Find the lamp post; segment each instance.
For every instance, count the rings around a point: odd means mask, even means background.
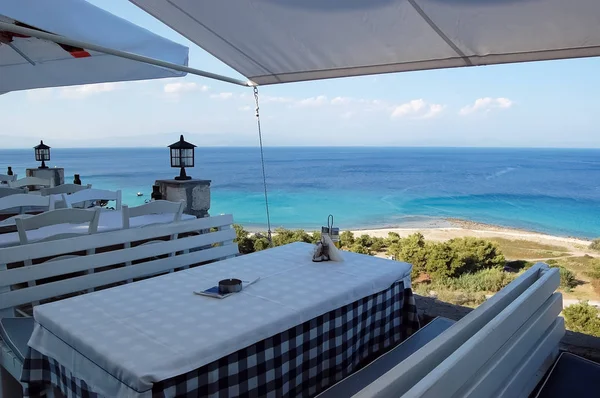
[[[41,166],[37,167],[40,169],[45,169],[49,168],[45,165],[45,161],[49,161],[50,159],[50,147],[44,144],[43,141],[40,141],[40,144],[34,147],[36,161],[40,161],[42,162]]]
[[[192,144],[185,141],[182,134],[179,141],[173,144],[169,145],[170,153],[171,167],[180,168],[180,175],[174,178],[177,180],[189,180],[192,178],[186,175],[185,167],[194,167],[194,148],[197,146]]]

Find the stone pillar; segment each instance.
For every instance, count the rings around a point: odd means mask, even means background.
[[[184,213],[192,215],[201,218],[209,216],[210,202],[210,180],[200,180],[196,179],[186,180],[178,180],[170,179],[168,180],[156,180],[155,184],[159,186],[162,198],[169,201],[178,201],[183,200],[185,203]]]
[[[64,168],[48,168],[44,169],[36,168],[27,168],[26,171],[26,177],[36,177],[44,179],[49,179],[51,184],[50,187],[53,187],[64,184]]]

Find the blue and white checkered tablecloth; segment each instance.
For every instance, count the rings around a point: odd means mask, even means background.
[[[229,319],[240,321],[229,329],[208,317],[204,320],[212,329],[184,319],[172,330],[172,340],[165,340],[154,330],[141,328],[140,318],[156,312],[157,298],[149,294],[132,309],[127,310],[115,320],[117,305],[100,299],[113,297],[110,289],[65,300],[79,300],[80,307],[55,303],[37,307],[53,306],[35,319],[40,321],[30,342],[31,349],[25,361],[22,379],[28,386],[28,394],[35,397],[48,383],[56,386],[68,397],[180,397],[309,397],[319,393],[415,332],[419,327],[414,297],[405,280],[410,277],[410,267],[399,273],[385,286],[385,276],[391,277],[390,271],[403,264],[344,252],[345,263],[325,265],[297,257],[310,246],[294,244],[263,252],[261,256],[245,256],[116,288],[136,296],[136,289],[160,283],[166,287],[162,294],[169,294],[168,286],[180,291],[183,285],[173,284],[176,279],[195,286],[202,284],[193,274],[220,278],[227,268],[240,276],[243,263],[247,272],[261,276],[261,280],[240,294],[222,300],[193,296],[201,301],[185,302],[190,313],[197,309],[196,320],[208,308],[228,303],[238,309],[260,307],[263,311],[255,322],[255,317],[244,317],[243,311],[229,312]],[[293,299],[297,292],[274,292],[273,287],[290,278],[304,279],[303,285],[313,296]],[[177,332],[183,341],[191,334],[195,342],[177,346]],[[85,309],[92,311],[87,317],[95,321],[81,320],[77,313]],[[322,287],[335,280],[342,287],[328,291]],[[162,315],[166,308],[177,311],[177,305],[168,304],[157,312]],[[276,263],[285,257],[297,259],[290,262]],[[169,350],[161,352],[159,346],[169,343]],[[276,262],[265,261],[269,251]],[[160,322],[178,322],[174,319],[160,318]],[[317,270],[319,275],[314,281],[309,279]],[[131,357],[137,351],[143,359]],[[158,362],[146,363],[153,356]],[[182,325],[188,325],[188,330],[181,330]],[[104,335],[105,341],[96,343]],[[62,328],[55,327],[62,321]]]

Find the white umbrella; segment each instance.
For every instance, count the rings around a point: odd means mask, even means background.
[[[259,0],[130,0],[254,82],[260,85],[349,76],[430,69],[595,56],[600,55],[600,0]]]
[[[184,67],[188,61],[188,48],[166,39],[90,4],[83,0],[0,0],[0,23],[12,24],[0,26],[0,92],[62,86],[96,83],[175,77],[185,76],[185,72],[166,68],[80,47],[71,46],[37,38],[31,35],[15,33],[8,28],[15,27],[43,35],[55,35],[103,46],[116,50],[148,57]]]

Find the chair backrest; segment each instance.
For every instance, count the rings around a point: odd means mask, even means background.
[[[163,272],[167,272],[222,259],[238,254],[237,244],[232,243],[236,236],[231,215],[188,220],[175,223],[157,225],[153,228],[135,229],[126,229],[71,238],[59,241],[36,242],[25,245],[3,248],[0,258],[0,318],[13,315],[16,307],[69,294]],[[95,253],[73,258],[67,258],[46,263],[38,263],[49,258],[90,251]],[[163,238],[168,239],[173,234],[178,235],[178,239],[161,241],[150,245],[138,245],[145,241]],[[22,287],[30,281],[52,278],[46,283],[35,286]],[[94,273],[81,275],[80,273],[95,269]],[[124,243],[133,243],[130,248],[123,248]],[[18,265],[26,262],[33,264],[26,267]],[[21,286],[20,290],[11,288],[17,285]],[[122,266],[128,262],[132,265]]]
[[[28,231],[45,227],[56,226],[63,224],[79,224],[88,223],[88,228],[80,233],[76,232],[63,233],[60,228],[56,228],[56,233],[49,235],[38,241],[45,241],[69,238],[75,236],[93,234],[97,232],[100,210],[68,209],[59,209],[50,211],[30,217],[24,218],[15,218],[15,223],[17,227],[19,238],[21,244],[29,244],[29,239],[26,231]]]
[[[139,217],[146,215],[157,214],[172,214],[173,216],[172,222],[180,221],[184,209],[185,203],[184,201],[177,202],[173,202],[165,200],[160,200],[156,201],[152,201],[142,205],[130,208],[129,206],[125,205],[122,206],[123,223],[123,228],[130,228],[130,218]]]
[[[24,194],[28,193],[28,187],[18,188],[0,187],[0,198],[16,194]]]
[[[49,188],[45,188],[41,189],[41,195],[44,196],[59,194],[72,194],[86,189],[90,189],[92,186],[91,184],[87,184],[86,186],[74,184],[63,184],[58,186]]]
[[[561,295],[553,292],[559,287],[560,279],[558,268],[549,268],[546,264],[538,263],[440,335],[353,397],[441,397],[490,396],[499,397],[496,393],[508,379],[514,376],[517,369],[527,360],[526,356],[536,347],[546,347],[546,352],[541,348],[540,355],[531,357],[539,362],[530,363],[533,372],[528,380],[534,380],[533,376],[554,348],[543,341],[549,333],[556,348],[564,330],[564,325],[558,315],[562,309]]]
[[[90,188],[73,193],[67,196],[63,194],[63,199],[65,200],[67,207],[73,207],[73,204],[84,202],[99,201],[103,200],[110,201],[115,201],[115,209],[120,211],[121,207],[121,190],[113,191],[96,189]]]
[[[4,210],[17,208],[32,207],[46,207],[48,211],[53,209],[54,203],[52,196],[44,197],[37,195],[30,194],[20,193],[15,194],[3,197],[0,197],[0,210]]]
[[[10,182],[9,183],[9,187],[15,188],[27,186],[39,186],[50,187],[52,182],[48,179],[44,179],[37,177],[25,177],[25,178],[18,180]]]
[[[14,181],[17,179],[17,174],[11,175],[0,174],[0,183],[6,183]]]

